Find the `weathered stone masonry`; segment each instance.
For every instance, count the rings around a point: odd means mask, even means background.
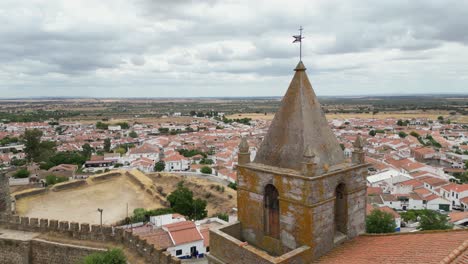
[[[145,259],[147,263],[158,264],[178,264],[182,262],[177,258],[172,256],[167,252],[147,243],[147,241],[136,236],[129,231],[108,226],[92,225],[85,223],[80,223],[64,221],[41,219],[25,217],[20,217],[15,215],[10,217],[0,219],[0,225],[9,229],[43,233],[55,233],[66,236],[73,239],[79,240],[102,241],[106,241],[119,243],[133,251]],[[8,243],[0,243],[0,252],[8,249]],[[43,257],[38,256],[37,258],[32,258],[30,264],[43,263],[38,261]],[[58,264],[64,262],[48,262],[46,263]],[[73,252],[68,253],[73,255]]]
[[[351,162],[346,161],[336,138],[329,127],[324,114],[308,79],[303,63],[299,62],[295,70],[295,74],[278,110],[253,162],[249,158],[247,141],[243,139],[239,147],[238,184],[238,216],[239,222],[210,232],[210,253],[208,257],[210,264],[259,263],[282,263],[303,264],[310,263],[331,250],[338,244],[357,236],[365,231],[366,185],[367,165],[364,161],[363,140],[358,136]]]

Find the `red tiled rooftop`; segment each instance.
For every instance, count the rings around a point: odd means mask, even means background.
[[[318,260],[314,263],[333,264],[340,264],[344,263],[351,264],[364,264],[368,263],[389,264],[403,264],[407,263],[412,264],[425,263],[423,264],[439,263],[447,257],[458,248],[463,249],[452,257],[458,261],[458,257],[463,261],[463,254],[467,255],[468,235],[468,231],[451,231],[445,232],[411,233],[392,235],[378,235],[360,236],[339,246]]]
[[[468,184],[461,184],[451,183],[449,184],[442,187],[442,188],[448,191],[452,191],[460,193],[466,191],[468,191]]]
[[[456,211],[449,213],[450,221],[451,222],[453,223],[464,219],[468,219],[468,212],[454,212]]]
[[[202,240],[203,238],[200,233],[196,227],[195,223],[190,221],[183,221],[185,222],[180,222],[167,225],[163,226],[167,229],[175,244],[176,245],[184,244],[187,243]]]
[[[383,190],[379,187],[367,187],[367,194],[370,195],[375,195],[382,194],[383,192]]]

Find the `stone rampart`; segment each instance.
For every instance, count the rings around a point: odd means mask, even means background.
[[[73,181],[60,183],[53,186],[51,188],[52,191],[61,191],[75,188],[83,186],[88,184],[87,183],[86,180],[75,180]]]
[[[140,238],[129,231],[105,225],[92,225],[85,223],[81,223],[44,219],[31,218],[14,215],[8,218],[0,219],[0,224],[10,229],[25,231],[47,233],[55,233],[64,235],[76,240],[104,241],[120,243],[145,259],[147,263],[158,264],[178,264],[182,262],[177,258],[172,256],[167,252],[162,249],[158,248],[151,244],[148,244],[146,240]],[[4,251],[4,246],[0,243],[0,251]],[[35,264],[37,262],[31,262]]]
[[[111,179],[117,177],[122,176],[122,173],[118,172],[111,172],[109,173],[103,174],[95,176],[89,177],[94,181],[101,181]]]
[[[145,184],[138,179],[138,177],[134,176],[132,173],[128,172],[126,172],[125,175],[134,183],[140,187],[140,188],[144,190],[145,188]]]
[[[48,190],[45,188],[35,188],[37,189],[32,189],[26,190],[16,194],[13,194],[13,195],[16,201],[17,200],[31,196],[42,194],[47,192]]]

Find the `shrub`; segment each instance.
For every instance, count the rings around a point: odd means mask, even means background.
[[[374,209],[366,218],[366,229],[367,233],[390,233],[395,231],[396,225],[394,220],[391,214],[377,209]]]
[[[201,173],[208,174],[212,174],[212,169],[209,167],[205,166],[200,169]]]
[[[23,168],[18,170],[13,174],[14,179],[15,178],[28,178],[30,174],[30,173],[27,169]]]
[[[52,185],[63,182],[68,181],[68,178],[66,177],[62,177],[53,175],[49,175],[47,176],[46,177],[46,181],[47,185]]]
[[[124,264],[128,263],[126,257],[121,249],[115,248],[109,250],[105,252],[100,252],[94,253],[85,257],[82,262],[82,264]]]
[[[228,185],[228,187],[232,189],[237,190],[237,183],[235,182],[230,182]]]
[[[227,222],[229,221],[229,216],[225,213],[219,213],[215,215],[214,216],[216,217]]]

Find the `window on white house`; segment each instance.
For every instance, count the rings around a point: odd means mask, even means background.
[[[176,250],[176,256],[182,255],[182,250]]]

